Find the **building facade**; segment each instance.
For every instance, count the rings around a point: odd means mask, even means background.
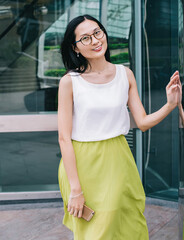
[[[184,83],[183,15],[184,6],[183,0],[162,0],[158,1],[150,0],[139,1],[131,0],[63,0],[57,1],[45,0],[3,1],[0,6],[0,151],[0,201],[31,199],[60,198],[60,195],[57,176],[59,163],[61,155],[58,143],[57,124],[57,99],[58,83],[65,70],[60,56],[60,44],[64,34],[67,23],[77,15],[89,14],[100,20],[107,30],[109,37],[109,44],[112,62],[125,65],[132,69],[135,75],[140,97],[147,113],[155,112],[167,102],[165,88],[175,70],[179,70],[182,83]],[[143,133],[132,122],[130,133],[126,136],[136,161],[144,187],[147,196],[175,201],[178,201],[178,192],[182,200],[184,177],[184,140],[183,127],[177,107],[171,114],[158,125]]]

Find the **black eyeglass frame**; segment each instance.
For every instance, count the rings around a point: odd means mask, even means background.
[[[84,35],[86,36],[86,35],[90,37],[91,41],[90,43],[86,45],[82,43],[82,38],[84,37],[81,37],[81,39],[77,41],[74,42],[75,45],[76,43],[80,42],[85,46],[87,46],[91,44],[92,40],[92,34],[96,39],[99,39],[98,40],[103,38],[104,36],[104,30],[101,28],[98,29],[96,29],[94,33],[89,35],[88,34]],[[96,38],[95,35],[95,34],[97,30],[101,30],[103,33],[102,37],[98,38]]]

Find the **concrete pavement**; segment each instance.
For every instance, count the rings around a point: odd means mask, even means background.
[[[41,203],[34,203],[12,204],[0,205],[0,239],[3,240],[73,240],[72,232],[67,229],[63,224],[62,226],[62,220],[64,212],[62,205],[62,202],[43,202]],[[147,198],[145,213],[145,218],[146,216],[149,232],[150,240],[178,240],[178,204],[174,202],[169,202],[161,200],[156,200]]]

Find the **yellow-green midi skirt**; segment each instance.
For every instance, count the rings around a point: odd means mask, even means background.
[[[70,191],[70,187],[63,163],[62,157],[61,159],[58,171],[58,177],[60,189],[63,200],[65,214],[63,220],[63,224],[74,232],[74,240],[149,240],[147,226],[145,218],[143,214],[145,206],[145,194],[133,156],[124,135],[119,135],[119,136],[101,141],[83,142],[72,140],[72,142],[75,154],[79,178],[85,199],[85,204],[95,211],[95,215],[90,222],[85,221],[84,219],[75,217],[68,212],[66,206],[68,202]]]

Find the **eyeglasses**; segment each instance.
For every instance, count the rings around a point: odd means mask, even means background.
[[[103,38],[104,34],[104,31],[101,29],[96,29],[94,33],[93,34],[89,35],[87,35],[87,34],[83,36],[80,40],[79,40],[74,43],[80,42],[84,45],[90,45],[92,41],[92,35],[97,39],[99,39]]]

